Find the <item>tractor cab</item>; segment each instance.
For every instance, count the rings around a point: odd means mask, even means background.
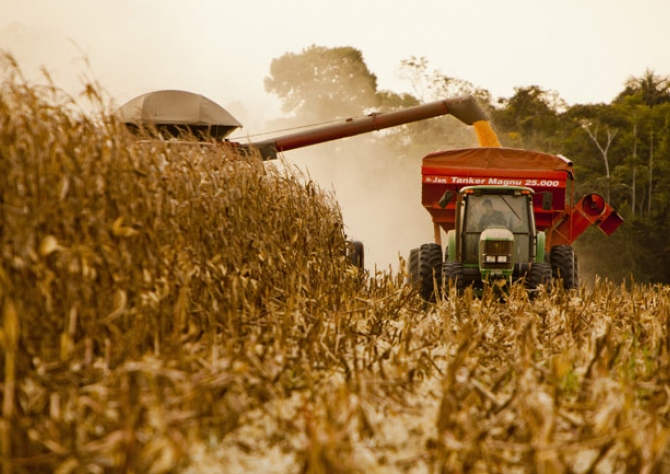
[[[457,279],[459,286],[467,286],[472,283],[488,281],[492,279],[503,279],[511,284],[512,280],[526,274],[533,263],[542,263],[544,259],[544,233],[536,231],[533,209],[533,189],[520,186],[469,186],[461,189],[457,195],[455,228],[447,233],[447,244],[445,254],[445,266],[452,268],[456,265],[458,270],[447,276]]]

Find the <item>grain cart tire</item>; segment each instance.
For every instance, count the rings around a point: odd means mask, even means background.
[[[421,280],[420,277],[419,258],[420,250],[419,248],[415,248],[410,250],[409,258],[408,263],[408,275],[409,285],[416,289],[419,289]]]
[[[461,262],[449,261],[445,261],[442,268],[443,277],[443,281],[446,289],[451,285],[459,292],[465,289],[465,282],[463,274],[463,266]]]
[[[552,268],[552,275],[554,279],[561,279],[565,290],[576,289],[579,283],[577,259],[572,247],[567,245],[558,245],[551,248],[550,256],[550,260]]]
[[[547,289],[551,283],[552,275],[552,266],[548,263],[533,263],[526,277],[525,283],[527,290],[537,290],[540,285],[544,285]]]
[[[420,247],[419,256],[420,286],[419,290],[422,298],[426,301],[431,302],[435,302],[442,284],[442,249],[440,245],[433,243],[424,244]]]

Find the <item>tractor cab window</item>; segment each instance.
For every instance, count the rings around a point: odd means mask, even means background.
[[[488,228],[506,228],[515,233],[519,232],[528,233],[527,196],[500,195],[485,195],[477,196],[473,195],[469,197],[467,223],[466,232],[480,232]]]
[[[496,195],[489,194],[475,195],[468,195],[468,201],[465,207],[464,224],[464,244],[463,253],[464,263],[477,263],[479,256],[479,241],[481,232],[489,228],[504,228],[509,230],[513,233],[515,242],[515,262],[522,262],[528,261],[527,254],[531,244],[529,231],[528,196],[524,195],[515,196],[510,194]]]

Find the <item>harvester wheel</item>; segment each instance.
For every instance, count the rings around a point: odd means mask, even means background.
[[[533,263],[526,277],[525,283],[527,290],[537,290],[540,285],[544,285],[547,289],[551,283],[552,273],[552,266],[548,263]]]
[[[561,279],[563,284],[563,288],[568,290],[577,288],[579,283],[577,259],[572,247],[567,245],[558,245],[551,248],[550,256],[550,260],[552,268],[552,275],[554,279]]]
[[[451,285],[454,288],[459,292],[465,289],[465,281],[463,277],[463,266],[461,262],[449,261],[445,261],[442,269],[443,275],[443,279],[444,283],[447,288]]]
[[[419,259],[420,293],[422,298],[426,301],[435,302],[442,284],[442,249],[440,245],[433,243],[421,245],[419,252]]]
[[[360,270],[364,270],[364,244],[359,241],[352,241],[347,243],[347,258],[350,264],[354,266]]]

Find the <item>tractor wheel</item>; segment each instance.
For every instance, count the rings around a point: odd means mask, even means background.
[[[540,285],[548,287],[551,282],[552,274],[552,266],[547,263],[533,263],[526,277],[525,283],[527,290],[537,290]]]
[[[579,283],[577,259],[572,247],[567,245],[558,245],[551,248],[550,256],[550,260],[552,267],[552,275],[554,279],[562,279],[563,287],[564,289],[568,290],[577,288]]]
[[[422,298],[426,301],[435,302],[442,284],[442,250],[440,245],[433,243],[421,245],[419,252],[419,259],[420,293]]]
[[[445,261],[442,268],[444,285],[447,289],[451,285],[459,292],[465,289],[465,282],[463,276],[463,266],[461,262],[449,261]]]

